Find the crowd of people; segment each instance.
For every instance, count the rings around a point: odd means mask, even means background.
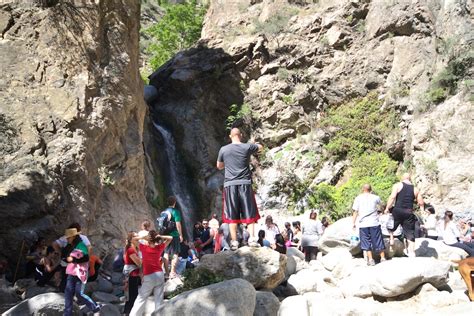
[[[184,236],[183,227],[182,216],[176,205],[177,201],[174,196],[167,197],[168,206],[155,221],[143,220],[139,231],[129,231],[125,239],[124,247],[113,263],[114,270],[124,274],[124,291],[126,295],[124,315],[142,315],[147,298],[153,293],[156,309],[163,303],[165,280],[181,277],[186,269],[192,269],[198,265],[202,256],[237,249],[242,246],[266,247],[285,255],[290,247],[303,251],[306,261],[316,260],[319,249],[319,242],[330,222],[328,217],[319,218],[319,211],[311,210],[302,221],[285,222],[281,229],[274,221],[271,215],[260,218],[252,187],[251,172],[249,166],[250,156],[261,151],[263,146],[257,143],[242,143],[240,130],[234,127],[229,135],[232,142],[220,149],[216,166],[219,170],[226,169],[223,192],[222,224],[216,214],[193,224],[192,236]],[[467,221],[454,222],[452,212],[446,211],[440,219],[433,206],[425,204],[421,194],[412,183],[410,175],[405,173],[400,182],[393,186],[391,194],[385,206],[377,195],[373,193],[370,184],[365,184],[360,195],[354,200],[352,221],[353,235],[357,235],[368,265],[375,265],[374,252],[380,252],[380,261],[386,261],[384,237],[388,239],[391,248],[396,237],[406,244],[405,254],[410,257],[415,256],[415,239],[421,237],[439,240],[450,246],[461,248],[474,257],[474,224]],[[93,254],[91,242],[81,231],[79,223],[72,223],[65,231],[65,235],[48,245],[42,237],[32,246],[27,257],[26,274],[35,276],[38,286],[53,285],[65,292],[65,315],[72,315],[74,296],[94,313],[102,307],[84,293],[85,284],[98,278],[102,263],[101,259]],[[414,204],[418,204],[422,212],[421,216],[414,211]]]
[[[386,205],[383,205],[381,199],[373,193],[370,184],[365,184],[362,188],[362,193],[356,197],[353,206],[353,230],[359,229],[360,246],[363,251],[369,265],[375,265],[372,252],[380,252],[381,263],[386,260],[384,238],[389,238],[390,249],[394,244],[395,237],[405,243],[405,255],[409,257],[415,257],[415,239],[424,237],[440,241],[449,246],[460,248],[467,252],[469,256],[474,256],[474,231],[472,223],[461,219],[457,226],[453,219],[452,211],[446,211],[442,217],[436,214],[434,207],[425,203],[422,196],[411,181],[411,175],[407,173],[402,176],[401,181],[393,186],[392,191]],[[417,214],[414,207],[415,202],[420,207],[421,213]]]

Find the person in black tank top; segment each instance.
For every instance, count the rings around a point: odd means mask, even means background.
[[[424,202],[421,195],[411,182],[411,175],[407,173],[402,176],[402,181],[394,185],[386,207],[385,212],[388,213],[392,205],[394,205],[392,212],[394,219],[394,225],[392,229],[389,229],[390,235],[390,245],[393,245],[394,241],[393,232],[397,229],[399,225],[402,225],[404,235],[408,242],[408,246],[405,253],[409,257],[415,257],[415,229],[417,218],[413,211],[414,204],[416,201],[423,210]]]

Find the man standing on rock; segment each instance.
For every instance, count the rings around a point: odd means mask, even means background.
[[[370,184],[364,184],[362,188],[362,194],[358,195],[355,200],[353,206],[353,229],[356,229],[357,223],[358,222],[361,246],[361,250],[366,251],[369,266],[376,265],[372,254],[372,250],[380,252],[381,262],[386,261],[384,251],[385,247],[382,236],[382,233],[378,218],[378,212],[381,202],[380,197],[372,193]]]
[[[249,242],[249,246],[258,246],[254,228],[255,224],[260,217],[258,211],[252,186],[252,176],[249,164],[251,155],[261,151],[264,147],[260,144],[241,143],[242,135],[238,128],[232,128],[231,132],[229,136],[232,143],[222,147],[219,152],[217,162],[217,167],[220,171],[225,168],[225,175],[223,195],[223,222],[229,224],[231,239],[231,250],[235,250],[238,248],[237,231],[237,224],[246,223],[250,235]]]
[[[413,209],[415,200],[423,211],[424,203],[422,196],[416,187],[415,188],[411,181],[411,176],[409,173],[405,173],[402,177],[402,181],[393,186],[391,195],[388,199],[387,206],[384,212],[388,213],[390,208],[394,205],[392,212],[394,219],[394,225],[392,229],[390,229],[390,245],[392,246],[394,242],[393,232],[397,229],[399,225],[402,225],[404,235],[408,242],[408,248],[405,252],[406,255],[410,257],[415,257],[415,226],[417,219]]]

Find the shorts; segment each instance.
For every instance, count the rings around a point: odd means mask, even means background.
[[[260,218],[253,190],[251,184],[243,184],[239,185],[231,185],[223,188],[223,214],[222,218],[224,223],[248,223],[246,224],[255,223]]]
[[[367,251],[368,250],[381,251],[385,249],[385,245],[382,236],[381,226],[374,226],[372,227],[362,227],[359,229],[360,241],[360,248]]]
[[[165,252],[167,254],[171,256],[178,255],[180,252],[180,242],[179,237],[177,237],[173,236],[173,238],[169,245],[166,247]]]
[[[403,233],[406,239],[410,241],[415,241],[415,226],[417,219],[416,215],[414,214],[412,209],[394,208],[392,212],[394,219],[394,225],[392,229],[388,229],[391,231],[395,231],[399,225],[402,225]]]

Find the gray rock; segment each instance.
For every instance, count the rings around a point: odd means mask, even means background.
[[[98,287],[98,291],[108,293],[112,293],[114,288],[112,282],[106,279],[101,276],[100,275],[97,279]]]
[[[271,292],[256,291],[256,300],[255,309],[253,315],[256,316],[276,316],[280,307],[280,302],[276,296]]]
[[[119,272],[112,272],[110,282],[112,282],[113,285],[118,285],[122,286],[123,285],[124,277],[123,273]]]
[[[202,258],[200,262],[199,268],[206,268],[228,279],[237,278],[242,278],[253,284],[256,289],[273,289],[284,280],[285,274],[287,257],[269,248],[263,247],[256,248],[252,247],[243,247],[235,251],[227,251],[212,255],[207,255]]]
[[[15,291],[16,290],[12,287],[8,286],[6,281],[3,277],[0,280],[0,304],[2,305],[6,305],[15,303],[21,300],[20,299],[20,298]]]
[[[281,303],[280,307],[278,311],[278,316],[292,316],[296,315],[301,316],[308,316],[310,315],[308,303],[307,298],[301,295],[297,295],[295,296],[291,296],[284,299]]]
[[[93,281],[95,282],[87,282],[85,287],[83,292],[90,296],[94,292],[99,291],[99,285],[97,281]]]
[[[294,257],[292,256],[287,256],[287,263],[285,273],[285,279],[287,279],[292,275],[295,273],[296,273],[297,263]]]
[[[41,294],[34,297],[21,302],[21,303],[13,307],[1,315],[8,316],[18,316],[33,315],[38,316],[42,315],[55,316],[62,316],[64,313],[64,294],[60,293],[48,293],[44,294]],[[79,316],[79,307],[74,303],[73,315]]]
[[[22,293],[26,291],[29,288],[36,286],[36,281],[33,279],[20,279],[16,281],[13,288],[16,292],[21,294]]]
[[[459,248],[449,246],[445,244],[441,241],[438,241],[426,238],[417,238],[415,241],[415,253],[417,257],[431,257],[447,261],[456,260],[460,260],[466,258],[468,254],[463,250]]]
[[[448,273],[451,266],[450,263],[430,258],[401,258],[387,261],[372,268],[371,274],[373,277],[369,282],[372,294],[384,297],[392,297],[408,293],[414,290],[420,285],[426,283],[430,283],[436,287],[440,287],[446,285],[448,281]]]
[[[96,302],[113,303],[119,303],[120,301],[120,299],[116,296],[112,294],[98,291],[92,294],[92,299],[96,301]]]
[[[251,316],[254,314],[256,298],[256,292],[252,284],[242,279],[233,279],[203,287],[183,293],[166,302],[157,309],[153,314],[162,316],[183,315],[194,315],[199,316],[216,315],[220,316],[231,315]]]
[[[291,256],[296,257],[304,261],[305,257],[304,253],[299,250],[295,247],[291,247],[287,249],[287,253],[286,254],[287,256]]]
[[[21,296],[23,300],[31,298],[37,295],[47,293],[55,292],[59,291],[55,288],[48,286],[41,287],[37,286],[33,286],[26,289],[26,290]]]
[[[323,290],[328,287],[329,284],[335,284],[335,283],[330,272],[326,271],[314,271],[310,269],[304,269],[293,275],[288,279],[288,286],[293,287],[299,295],[309,292],[325,291]]]
[[[338,264],[341,264],[345,262],[349,262],[352,260],[352,256],[348,249],[340,248],[342,249],[336,249],[323,256],[321,261],[323,265],[326,269],[330,271],[334,270]]]
[[[99,313],[100,316],[118,316],[122,315],[119,308],[117,306],[110,304],[103,304]]]
[[[177,289],[178,287],[183,285],[183,283],[180,278],[176,278],[172,279],[169,279],[165,284],[164,289],[164,293],[165,297],[166,297]]]
[[[352,255],[358,255],[361,251],[359,245],[355,246],[351,245],[350,239],[353,230],[352,227],[352,217],[347,217],[337,221],[326,228],[324,233],[319,241],[319,246],[320,250],[324,253],[328,253],[333,250],[340,248],[349,250]]]

